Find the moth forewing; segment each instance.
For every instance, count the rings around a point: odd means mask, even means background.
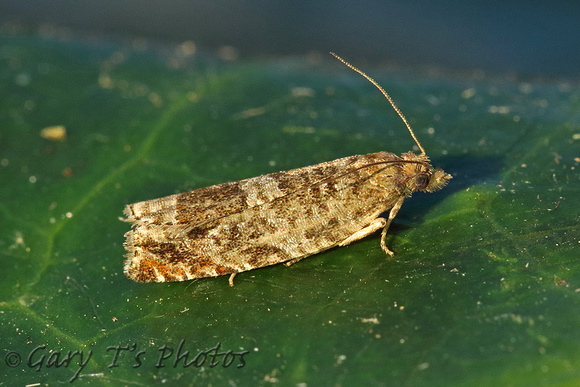
[[[382,229],[381,246],[386,253],[393,254],[386,246],[385,239],[389,225],[397,214],[404,200],[417,190],[431,192],[442,188],[451,177],[440,169],[433,169],[428,158],[404,117],[388,95],[372,78],[333,54],[349,67],[360,73],[381,90],[403,120],[422,152],[419,156],[409,151],[400,156],[385,152],[347,157],[315,165],[234,182],[220,184],[162,198],[126,205],[123,220],[132,224],[131,230],[126,233],[124,246],[127,251],[124,272],[129,278],[139,282],[156,282],[179,281],[230,274],[230,286],[236,273],[280,263],[291,264],[301,259],[336,246],[343,246]],[[380,216],[388,211],[388,218]]]

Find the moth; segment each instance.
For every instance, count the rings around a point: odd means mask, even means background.
[[[405,117],[391,98],[378,83],[363,72],[335,54],[330,53],[344,64],[367,79],[384,95],[404,123],[421,152],[417,155],[410,151],[399,156],[392,153],[382,152],[352,156],[305,167],[212,186],[174,195],[127,205],[122,220],[131,223],[131,230],[126,233],[124,274],[129,278],[138,282],[157,282],[180,281],[230,274],[229,283],[233,287],[233,278],[237,273],[281,263],[288,266],[304,258],[331,248],[350,244],[382,229],[380,245],[386,254],[393,255],[385,243],[388,228],[406,199],[416,191],[432,192],[443,188],[452,177],[442,170],[431,166],[430,160]]]

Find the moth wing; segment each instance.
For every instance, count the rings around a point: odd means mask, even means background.
[[[382,206],[390,205],[381,186],[365,183],[368,178],[376,178],[376,174],[392,161],[401,160],[396,155],[380,152],[375,154],[350,157],[312,166],[209,187],[182,194],[127,206],[126,213],[130,221],[134,213],[139,217],[132,220],[134,228],[127,233],[125,273],[132,279],[142,282],[176,281],[213,276],[244,271],[307,256],[334,246],[366,225],[383,211]]]
[[[339,174],[349,170],[350,165],[356,167],[357,156],[350,156],[316,165],[260,176],[239,181],[220,184],[166,197],[131,204],[126,206],[124,210],[126,217],[123,221],[132,222],[135,226],[158,225],[168,226],[175,225],[181,227],[187,225],[192,227],[255,207],[332,178]]]

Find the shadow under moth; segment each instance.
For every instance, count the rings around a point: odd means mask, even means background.
[[[124,270],[127,277],[138,282],[157,282],[180,281],[230,274],[230,287],[236,273],[281,263],[288,266],[306,257],[337,246],[344,246],[382,229],[380,244],[385,253],[392,255],[385,242],[387,231],[406,198],[416,191],[432,192],[443,188],[452,177],[442,170],[433,168],[426,153],[403,114],[381,86],[363,72],[335,54],[330,53],[344,64],[364,77],[380,90],[403,121],[421,152],[417,155],[410,151],[399,156],[385,152],[351,156],[310,166],[212,186],[174,195],[127,205],[122,220],[131,223],[131,230],[126,233],[124,246],[127,251]],[[388,218],[380,217],[388,211]]]

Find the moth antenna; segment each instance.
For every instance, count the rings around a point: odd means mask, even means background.
[[[373,79],[361,70],[351,64],[333,52],[329,53],[348,67],[361,75],[374,85],[375,87],[379,89],[389,102],[393,108],[402,120],[410,133],[412,137],[418,146],[421,152],[424,156],[426,153],[424,149],[415,135],[411,127],[406,118],[399,108],[396,105],[392,99],[386,91]]]

